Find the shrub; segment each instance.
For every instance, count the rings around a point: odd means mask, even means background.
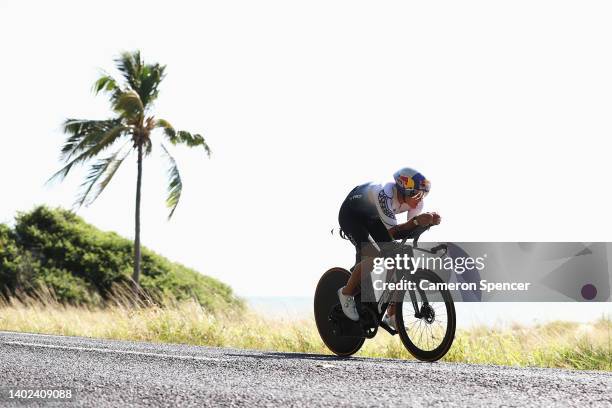
[[[133,264],[133,242],[113,232],[104,232],[87,223],[72,212],[64,209],[51,209],[40,205],[32,211],[18,214],[14,229],[0,223],[0,286],[5,297],[20,291],[32,293],[42,286],[50,289],[60,301],[75,304],[93,304],[109,300],[117,287],[124,287],[130,283]],[[173,262],[143,247],[141,286],[152,299],[173,298],[179,300],[192,298],[211,310],[226,307],[242,307],[242,301],[235,297],[229,286],[215,279],[201,274],[194,270]]]

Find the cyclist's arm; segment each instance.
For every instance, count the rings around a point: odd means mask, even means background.
[[[396,225],[387,230],[393,239],[403,239],[407,233],[414,229],[418,225],[414,223],[416,218],[419,227],[420,226],[436,225],[440,223],[440,216],[436,213],[424,213],[411,218],[405,223]]]
[[[392,238],[393,239],[402,239],[404,235],[416,227],[414,223],[414,217],[407,222],[402,224],[399,224],[389,229],[388,231]]]

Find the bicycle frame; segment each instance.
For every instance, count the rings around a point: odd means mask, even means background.
[[[415,233],[405,238],[401,241],[402,251],[409,257],[410,261],[409,269],[398,273],[397,269],[393,269],[387,273],[387,281],[396,283],[405,277],[407,273],[412,273],[415,269],[413,259],[415,250],[424,252],[438,256],[438,251],[444,250],[444,256],[447,250],[447,246],[442,244],[428,250],[423,248],[418,248],[418,241],[422,233],[429,229],[429,227],[423,227],[413,232]],[[382,322],[382,317],[386,311],[391,301],[392,297],[398,290],[390,290],[385,287],[377,303],[376,311],[378,319],[382,327],[389,332],[393,334],[394,330]],[[414,290],[408,290],[409,294],[416,318],[422,318]],[[424,305],[428,304],[427,298],[425,292],[419,289],[420,294]],[[414,243],[410,246],[405,242],[412,237]],[[400,279],[397,278],[399,274]]]

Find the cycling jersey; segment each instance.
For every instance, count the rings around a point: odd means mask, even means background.
[[[354,210],[369,218],[379,218],[388,230],[398,224],[396,215],[408,211],[407,220],[419,214],[422,210],[423,202],[419,202],[416,208],[411,208],[407,203],[400,203],[395,188],[395,183],[387,183],[383,185],[375,183],[367,183],[356,187],[350,192],[346,199],[350,207]]]
[[[410,207],[406,203],[400,204],[395,187],[395,183],[388,183],[384,185],[373,183],[367,183],[356,187],[351,191],[341,206],[339,214],[339,224],[344,234],[348,237],[355,247],[356,251],[356,263],[360,262],[362,246],[372,240],[377,243],[389,242],[393,239],[387,231],[398,223],[395,215],[408,211],[408,220],[421,212],[423,205],[421,200],[415,209]]]

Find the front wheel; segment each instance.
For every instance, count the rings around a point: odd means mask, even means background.
[[[406,349],[418,360],[431,362],[439,360],[447,353],[453,343],[456,327],[456,313],[451,293],[447,290],[422,290],[430,283],[443,283],[443,280],[430,270],[420,269],[408,279],[415,282],[416,290],[408,290],[399,294],[401,302],[396,302],[396,316],[397,330]]]

